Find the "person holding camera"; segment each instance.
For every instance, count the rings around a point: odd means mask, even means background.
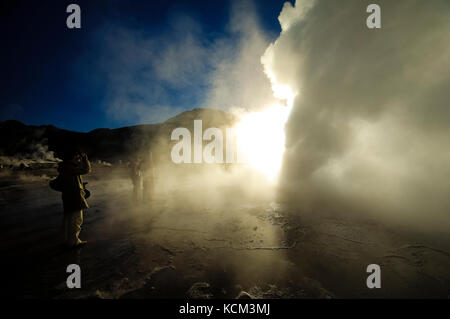
[[[83,210],[89,207],[86,198],[86,193],[84,189],[84,184],[81,176],[90,173],[91,169],[90,163],[86,154],[72,149],[64,154],[63,162],[59,163],[58,170],[61,187],[64,215],[64,238],[65,244],[69,247],[75,247],[84,245],[88,242],[80,240],[79,236],[83,220]]]

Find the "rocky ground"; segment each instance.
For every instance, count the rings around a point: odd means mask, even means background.
[[[448,298],[450,294],[450,233],[429,233],[381,224],[374,220],[321,213],[303,214],[272,200],[262,201],[235,201],[230,198],[229,205],[217,205],[206,198],[200,204],[182,200],[186,194],[178,194],[176,188],[159,194],[154,201],[138,204],[132,200],[132,185],[124,169],[98,163],[86,180],[92,195],[89,201],[91,208],[85,211],[84,226],[80,237],[88,241],[88,245],[78,250],[65,250],[61,244],[62,206],[59,193],[48,188],[48,180],[57,173],[51,164],[17,171],[3,170],[0,177],[0,250],[2,257],[2,296],[36,298],[342,298],[411,298],[426,297]],[[66,287],[66,266],[73,263],[80,265],[82,273],[82,288],[70,290]],[[368,290],[366,267],[370,264],[380,264],[382,272],[382,288]]]

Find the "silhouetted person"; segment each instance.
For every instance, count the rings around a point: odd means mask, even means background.
[[[147,199],[151,200],[153,199],[154,191],[154,166],[153,161],[152,152],[149,152],[146,157],[145,157],[142,165],[143,173],[143,200],[147,200]]]
[[[140,156],[133,158],[130,163],[130,172],[129,170],[131,181],[132,179],[133,187],[133,198],[136,202],[139,198],[139,196],[142,192],[142,174],[141,170],[142,160]]]
[[[64,156],[64,161],[58,165],[59,178],[61,179],[62,191],[62,197],[64,212],[64,238],[67,246],[73,247],[86,244],[86,241],[79,240],[79,235],[83,221],[83,210],[89,207],[85,197],[84,186],[81,176],[90,172],[91,166],[86,154],[75,151],[68,151]]]

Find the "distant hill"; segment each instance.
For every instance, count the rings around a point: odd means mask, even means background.
[[[162,123],[131,126],[114,129],[101,128],[85,133],[64,130],[51,125],[44,125],[40,126],[26,125],[18,121],[12,120],[0,122],[0,155],[7,156],[31,156],[38,152],[50,151],[55,153],[56,157],[61,157],[65,149],[72,147],[76,147],[87,153],[90,158],[108,161],[128,158],[133,153],[158,146],[167,147],[170,143],[170,137],[172,130],[178,127],[185,127],[193,131],[193,121],[197,119],[202,120],[204,129],[210,127],[222,128],[231,126],[236,119],[232,114],[219,110],[197,108],[175,116]]]

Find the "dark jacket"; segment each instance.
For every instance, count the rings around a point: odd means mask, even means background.
[[[58,170],[60,177],[62,185],[62,198],[64,210],[64,213],[69,213],[85,209],[89,207],[87,202],[85,198],[85,194],[82,180],[81,175],[87,174],[90,172],[91,168],[89,161],[87,159],[83,159],[79,165],[69,162],[63,162],[58,165]]]

